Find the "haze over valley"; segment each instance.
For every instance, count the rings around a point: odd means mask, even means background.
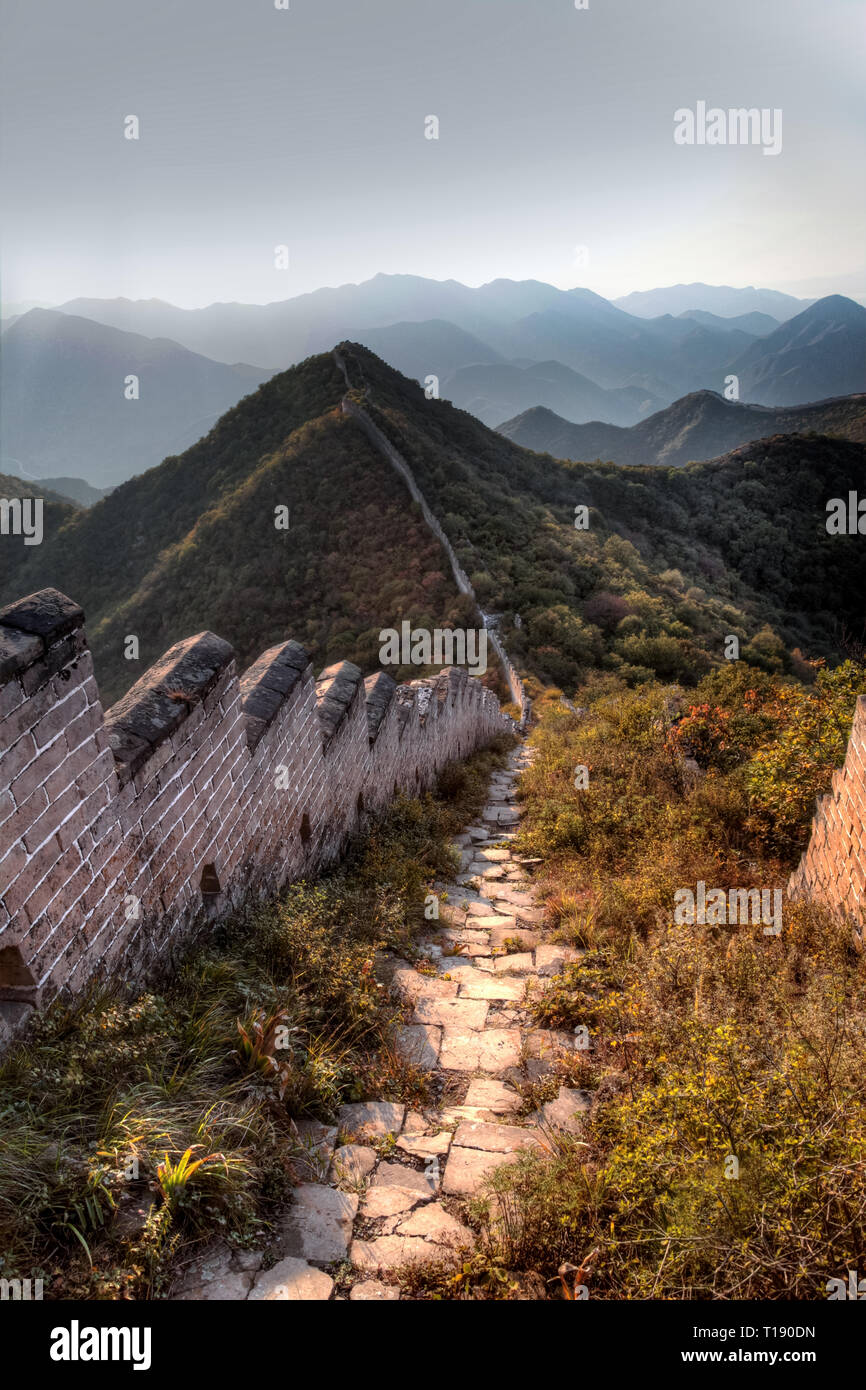
[[[572,458],[575,447],[622,462],[653,462],[652,452],[641,455],[636,434],[620,454],[607,452],[621,437],[596,425],[629,429],[677,402],[679,416],[687,416],[696,392],[730,395],[732,379],[742,404],[789,408],[860,392],[866,387],[866,308],[843,295],[830,295],[811,303],[774,292],[695,284],[624,297],[630,312],[586,289],[564,291],[538,281],[494,281],[475,290],[457,282],[383,273],[362,284],[326,289],[266,305],[220,304],[191,311],[158,301],[80,299],[8,316],[0,340],[0,386],[5,404],[0,422],[0,470],[27,478],[77,477],[94,488],[109,488],[183,450],[208,431],[221,414],[271,376],[347,338],[363,343],[392,366],[488,425],[513,430],[515,418],[535,410],[549,411],[568,424],[594,427],[582,436],[565,432]],[[694,458],[710,457],[694,430]],[[531,431],[522,437],[532,446],[541,436]]]

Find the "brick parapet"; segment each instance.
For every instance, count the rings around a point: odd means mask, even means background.
[[[332,864],[369,815],[381,812],[400,790],[412,795],[431,785],[441,767],[514,728],[493,694],[461,669],[428,680],[397,686],[384,673],[367,679],[348,662],[328,669],[316,680],[303,648],[291,641],[272,648],[239,676],[232,647],[210,632],[176,643],[110,710],[102,711],[80,608],[58,591],[44,590],[0,611],[0,1032],[24,1005],[43,1004],[60,991],[75,994],[100,971],[132,981],[145,978],[190,936],[251,894],[261,896]]]
[[[866,793],[866,695],[857,699],[844,766],[833,773],[830,791],[817,802],[808,846],[788,883],[788,897],[803,897],[821,902],[853,923],[855,944],[861,949],[866,939]]]

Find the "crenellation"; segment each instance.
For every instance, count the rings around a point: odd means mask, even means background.
[[[299,682],[311,668],[306,652],[298,643],[291,641],[267,650],[242,676],[240,686],[249,747],[254,750],[259,741]]]
[[[350,712],[363,687],[362,673],[358,667],[347,661],[326,668],[316,682],[316,692],[319,716],[322,726],[323,738],[326,744],[334,735]]]
[[[514,727],[493,696],[459,668],[401,687],[382,672],[367,679],[348,661],[328,667],[316,681],[305,650],[294,641],[273,646],[239,677],[231,645],[207,631],[176,644],[103,714],[79,606],[54,589],[24,598],[0,612],[0,983],[0,1033],[6,1036],[27,1014],[20,1006],[45,1004],[58,990],[73,994],[101,970],[139,981],[245,894],[265,895],[334,861],[368,814],[382,811],[400,787],[411,793],[429,785],[442,765]]]
[[[380,672],[368,677],[364,681],[368,726],[368,732],[371,745],[376,741],[384,719],[393,699],[396,688],[396,682],[384,672]]]

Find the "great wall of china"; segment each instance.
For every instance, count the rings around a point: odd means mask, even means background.
[[[844,765],[833,773],[830,792],[818,799],[808,846],[789,881],[787,890],[789,898],[806,897],[821,902],[835,912],[844,915],[852,923],[855,945],[863,950],[866,924],[866,696],[862,695],[857,699]]]
[[[304,649],[290,641],[272,648],[239,675],[231,645],[207,631],[177,643],[110,709],[103,713],[79,605],[56,590],[44,589],[0,610],[0,1045],[17,1031],[30,1012],[62,991],[73,995],[101,971],[132,982],[145,978],[199,929],[251,895],[265,896],[298,877],[314,875],[337,859],[351,836],[402,791],[411,795],[431,785],[441,768],[516,727],[493,694],[458,668],[398,687],[384,672],[367,678],[348,661],[329,668],[316,680]],[[866,697],[859,697],[845,763],[817,807],[810,843],[788,885],[788,897],[808,896],[851,918],[862,946],[866,852]],[[447,554],[458,589],[478,601],[450,543],[430,509],[406,461],[352,394],[344,361],[336,355],[350,390],[341,403],[396,470]],[[496,632],[487,629],[526,731],[531,702]]]
[[[267,895],[293,879],[314,875],[336,860],[352,835],[401,791],[411,795],[430,786],[443,766],[515,728],[494,694],[458,668],[398,687],[384,672],[367,678],[348,661],[329,668],[316,680],[304,649],[290,641],[269,650],[239,676],[230,644],[206,631],[176,644],[110,709],[103,714],[79,605],[48,588],[0,610],[0,1044],[16,1033],[34,1006],[42,1006],[60,991],[73,995],[99,972],[132,981],[144,979],[200,927],[252,894]],[[362,408],[347,396],[342,403],[403,479],[448,558],[457,588],[471,597],[486,627],[471,584],[403,458]],[[525,731],[531,709],[523,684],[495,631],[487,630]],[[346,364],[334,354],[349,387]]]
[[[44,1004],[61,990],[74,994],[101,970],[128,981],[144,978],[199,927],[251,894],[266,895],[292,879],[314,874],[338,858],[349,837],[402,790],[411,795],[431,785],[441,768],[515,727],[492,692],[458,668],[398,687],[384,672],[367,678],[348,661],[329,668],[316,680],[304,649],[290,641],[272,648],[239,675],[231,645],[206,631],[176,644],[103,714],[79,605],[49,588],[0,610],[0,1037],[14,1033],[34,1005]]]

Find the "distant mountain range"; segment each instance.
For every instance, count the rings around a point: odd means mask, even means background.
[[[272,373],[241,364],[229,366],[195,354],[173,341],[113,329],[79,316],[35,308],[16,320],[2,336],[2,411],[0,415],[0,470],[32,478],[50,475],[78,476],[99,487],[118,483],[197,441],[242,396],[255,389]],[[130,375],[138,378],[139,399],[127,399],[125,382]]]
[[[731,331],[735,328],[759,337],[765,336],[779,327],[779,320],[768,314],[757,312],[751,312],[725,318],[704,310],[695,309],[682,312],[678,317],[692,320],[706,327]]]
[[[570,420],[604,419],[620,425],[630,425],[643,418],[662,404],[659,397],[637,386],[606,390],[558,361],[546,361],[522,367],[514,364],[477,365],[461,367],[445,379],[441,387],[441,395],[493,427],[503,418],[503,409],[520,402],[525,409],[534,403],[555,410]]]
[[[27,498],[42,499],[48,513],[61,521],[69,519],[77,508],[70,498],[47,487],[47,480],[26,480],[13,475],[0,473],[0,498]]]
[[[607,391],[633,385],[663,404],[701,386],[722,386],[725,364],[753,343],[755,334],[717,318],[711,325],[667,314],[652,320],[634,317],[587,289],[560,290],[540,282],[498,280],[477,288],[407,275],[379,275],[361,284],[323,290],[267,305],[217,304],[198,310],[183,310],[159,301],[73,299],[59,309],[124,331],[169,338],[216,361],[286,367],[346,336],[366,344],[398,370],[422,379],[431,374],[442,378],[463,367],[500,361],[521,364],[558,361]]]
[[[576,425],[544,409],[534,408],[501,425],[498,430],[517,445],[560,458],[587,461],[600,459],[622,465],[654,465],[679,468],[692,461],[705,461],[757,440],[780,434],[819,434],[866,444],[866,394],[841,397],[806,406],[777,409],[729,401],[716,393],[703,391],[688,395],[627,430],[603,423]]]
[[[40,498],[44,501],[65,506],[90,507],[113,490],[95,488],[82,479],[73,477],[30,479],[25,480],[13,475],[0,473],[0,497],[21,496]]]
[[[45,478],[36,480],[35,486],[41,489],[49,489],[64,500],[68,500],[85,507],[90,507],[110,493],[111,488],[103,489],[94,487],[81,478],[65,476],[54,478]]]
[[[714,286],[696,282],[643,291],[636,291],[612,301],[618,307],[635,316],[650,318],[666,314],[679,315],[690,310],[702,310],[725,319],[755,312],[770,316],[781,322],[801,312],[815,301],[808,299],[801,299],[776,291],[752,287],[738,288],[727,286]]]
[[[323,289],[266,305],[214,304],[198,310],[184,310],[160,301],[77,299],[58,306],[64,312],[80,315],[122,330],[170,338],[199,353],[222,362],[254,361],[261,365],[286,367],[328,347],[345,331],[374,330],[398,324],[439,320],[452,324],[498,350],[495,340],[500,329],[529,315],[548,309],[583,291],[562,291],[541,282],[497,280],[475,289],[453,280],[437,281],[418,276],[381,274],[361,283]]]
[[[767,336],[752,344],[730,365],[730,371],[739,377],[740,398],[769,405],[791,405],[832,395],[859,392],[866,386],[866,308],[843,296],[835,295],[823,298]]]
[[[559,362],[606,390],[635,385],[666,403],[696,388],[722,389],[725,370],[764,337],[809,308],[811,303],[772,291],[691,285],[625,297],[639,312],[630,312],[586,289],[561,290],[541,282],[496,280],[477,288],[409,275],[378,275],[364,283],[317,291],[267,305],[215,304],[199,310],[184,310],[157,300],[72,300],[59,309],[123,331],[168,338],[219,363],[253,362],[264,368],[285,367],[329,346],[342,335],[362,341],[399,370],[421,379],[431,374],[444,378],[460,368],[477,364]],[[807,399],[829,394],[806,383]],[[840,295],[816,303],[841,303]],[[831,393],[840,394],[851,387],[836,386]]]
[[[404,374],[423,382],[431,374],[443,381],[459,369],[480,364],[505,364],[506,358],[473,334],[444,319],[431,319],[418,322],[405,321],[379,327],[365,328],[362,333],[365,345]]]
[[[502,406],[512,402],[545,406],[577,424],[595,420],[622,425],[632,425],[658,408],[713,382],[721,388],[730,374],[738,376],[740,400],[770,405],[789,405],[859,392],[866,388],[866,309],[843,296],[828,296],[781,325],[759,337],[740,329],[722,330],[688,316],[637,321],[606,304],[584,301],[582,312],[545,311],[522,321],[511,346],[529,357],[547,356],[522,370],[509,363],[458,368],[442,385],[443,395],[493,425]]]
[[[269,305],[219,304],[188,311],[157,300],[73,300],[56,310],[33,309],[8,324],[1,339],[3,408],[0,468],[32,477],[79,477],[98,487],[113,485],[181,451],[208,431],[219,415],[281,367],[296,363],[342,339],[359,341],[396,369],[424,383],[435,377],[439,395],[493,427],[540,406],[576,424],[600,423],[627,428],[696,391],[723,392],[730,375],[739,377],[739,400],[775,406],[794,405],[862,391],[866,386],[866,309],[838,294],[810,303],[772,292],[695,285],[642,293],[637,308],[668,303],[672,309],[653,317],[631,313],[586,289],[561,290],[541,282],[497,280],[478,288],[406,275],[380,275],[361,284],[323,290]],[[140,378],[140,400],[124,400],[123,381],[130,373]]]

